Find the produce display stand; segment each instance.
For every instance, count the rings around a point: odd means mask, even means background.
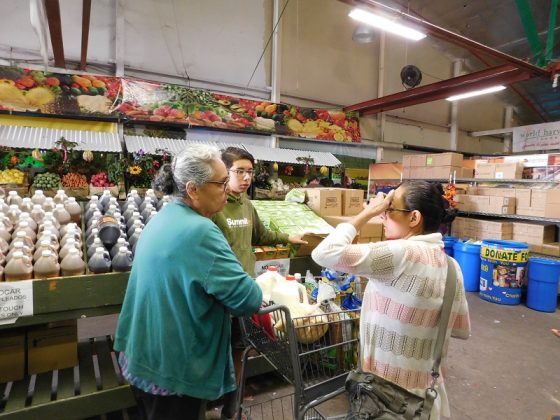
[[[111,335],[86,339],[78,344],[78,366],[62,370],[27,376],[22,380],[0,384],[0,419],[56,418],[61,420],[85,418],[131,407],[136,405],[129,386],[123,379],[118,366]],[[7,325],[0,325],[0,330],[22,327],[59,321],[119,313],[126,290],[129,273],[110,273],[102,274],[34,280],[33,285],[34,316],[19,317],[15,323]],[[247,367],[249,377],[272,371],[270,365],[262,356],[250,358]],[[318,266],[313,265],[310,257],[292,258],[293,267],[304,273],[307,268],[316,273]]]
[[[112,338],[108,336],[89,339],[78,344],[78,365],[71,368],[28,376],[19,381],[0,384],[0,390],[3,396],[0,402],[0,418],[18,419],[41,418],[73,419],[84,418],[131,407],[136,404],[129,387],[123,379],[118,367],[115,354],[112,349]],[[6,329],[58,321],[119,313],[130,273],[111,273],[99,275],[89,275],[38,280],[33,280],[34,316],[20,317],[14,324],[2,325],[0,329]]]

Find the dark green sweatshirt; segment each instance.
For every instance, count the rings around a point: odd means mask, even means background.
[[[270,245],[283,244],[288,242],[288,234],[270,231],[261,222],[256,210],[251,203],[246,194],[243,194],[239,197],[229,193],[225,208],[213,218],[216,225],[220,228],[245,271],[250,275],[255,277],[255,257],[252,251],[252,245]]]

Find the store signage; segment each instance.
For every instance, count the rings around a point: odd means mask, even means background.
[[[549,150],[560,149],[560,122],[554,122],[542,124],[532,125],[517,127],[513,128],[513,152],[535,151],[542,150]]]
[[[70,116],[75,118],[117,121],[136,121],[156,124],[209,127],[214,129],[271,135],[271,134],[340,142],[361,142],[358,113],[333,110],[305,108],[287,104],[241,98],[183,86],[124,78],[93,75],[72,75],[0,66],[0,111],[40,115]]]
[[[6,282],[0,283],[0,325],[15,323],[20,316],[29,316],[33,315],[33,288],[32,286],[33,280],[28,281]]]
[[[279,273],[283,276],[290,274],[290,259],[289,258],[285,259],[277,259],[256,261],[255,265],[255,269],[256,277],[266,272],[269,266],[273,266],[277,267]]]

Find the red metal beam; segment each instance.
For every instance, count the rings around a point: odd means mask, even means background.
[[[400,17],[404,21],[408,22],[418,29],[422,30],[426,33],[431,36],[453,44],[466,49],[472,52],[474,51],[492,56],[529,72],[534,75],[546,78],[550,78],[550,71],[536,66],[528,62],[504,53],[500,51],[435,25],[423,19],[413,16],[374,0],[338,0],[355,7],[365,6],[366,8],[381,9],[387,12]]]
[[[54,58],[56,67],[65,68],[65,63],[61,24],[59,0],[44,0],[50,35]]]
[[[90,23],[91,9],[91,0],[83,0],[82,21],[82,30],[81,47],[81,51],[80,70],[86,70],[87,62],[87,57],[89,34]]]
[[[545,113],[538,109],[534,103],[524,94],[516,87],[512,85],[510,87],[535,114],[544,122],[548,122],[549,120]],[[476,52],[471,52],[477,59],[487,66],[490,66],[490,63],[486,59]]]
[[[532,75],[511,65],[503,65],[489,69],[449,79],[390,95],[349,106],[344,108],[345,111],[358,111],[363,113],[363,115],[368,115],[441,99],[454,95],[485,88],[500,84],[508,84],[529,79]]]

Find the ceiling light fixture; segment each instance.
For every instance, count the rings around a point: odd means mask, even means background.
[[[506,89],[506,87],[502,85],[498,85],[496,86],[495,86],[483,89],[477,90],[472,91],[461,94],[456,95],[446,98],[447,101],[455,101],[485,94],[497,92]]]
[[[426,37],[426,34],[384,17],[359,9],[353,9],[348,16],[355,20],[385,31],[416,41],[418,41]]]

